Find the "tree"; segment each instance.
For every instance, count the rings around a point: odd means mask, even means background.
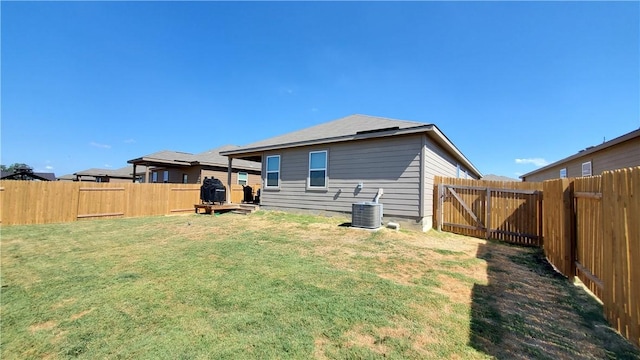
[[[13,173],[18,169],[27,169],[32,170],[32,166],[31,168],[29,165],[22,163],[14,163],[8,167],[4,165],[0,165],[0,169],[3,171],[10,172],[8,173]]]

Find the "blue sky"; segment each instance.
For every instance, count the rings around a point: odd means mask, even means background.
[[[436,124],[482,172],[514,177],[640,127],[640,2],[148,2],[1,2],[1,163],[25,162],[39,171],[54,171],[58,176],[90,168],[120,168],[128,160],[165,149],[196,153],[227,144],[245,144],[357,113]]]

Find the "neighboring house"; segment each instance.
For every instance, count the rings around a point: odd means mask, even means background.
[[[19,180],[42,181],[55,181],[56,179],[55,174],[53,173],[34,172],[30,169],[17,169],[15,172],[1,171],[0,176],[0,180]]]
[[[537,182],[551,179],[567,177],[577,177],[599,175],[604,171],[630,167],[640,166],[640,129],[639,129],[626,134],[596,146],[589,147],[573,155],[523,175],[519,177],[524,181],[531,182]]]
[[[155,183],[181,183],[200,184],[205,177],[215,177],[227,185],[227,171],[229,163],[228,158],[220,155],[221,151],[237,149],[237,146],[227,145],[222,147],[195,154],[172,151],[162,151],[127,161],[135,167],[143,166],[147,167],[144,178],[144,182]],[[252,185],[260,182],[260,175],[261,163],[252,161],[237,161],[234,165],[231,180],[231,184]]]
[[[385,220],[405,220],[427,231],[432,225],[434,176],[459,177],[478,179],[482,175],[474,166],[435,125],[361,115],[353,115],[344,118],[254,143],[236,149],[220,152],[233,160],[232,164],[242,159],[262,162],[262,182],[261,207],[320,212],[324,211],[350,213],[354,202],[372,201],[380,188],[384,190],[381,199]]]
[[[146,167],[137,167],[137,176],[134,177],[133,172],[134,170],[132,165],[130,165],[125,167],[117,169],[102,169],[94,168],[81,171],[74,173],[75,179],[72,181],[95,182],[133,182],[135,178],[137,182],[142,182],[142,176],[146,172]]]

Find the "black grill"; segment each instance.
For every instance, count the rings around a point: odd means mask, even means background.
[[[226,188],[219,179],[211,178],[205,178],[201,187],[200,198],[203,204],[214,204],[217,202],[221,204],[226,203]]]
[[[251,186],[244,186],[243,184],[243,194],[244,196],[243,201],[246,203],[252,203],[254,200],[253,194],[253,190]]]

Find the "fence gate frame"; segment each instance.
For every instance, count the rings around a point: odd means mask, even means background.
[[[598,288],[600,292],[604,291],[605,286],[602,280],[597,276],[587,267],[580,262],[582,260],[579,255],[579,248],[585,245],[586,240],[582,238],[578,232],[578,221],[580,214],[580,208],[578,205],[579,202],[586,199],[590,199],[598,202],[598,207],[602,208],[602,201],[603,195],[601,191],[573,191],[572,196],[572,204],[571,214],[573,217],[573,238],[571,244],[573,248],[572,250],[573,264],[575,268],[574,276],[578,276],[581,274],[594,284],[594,286]],[[598,294],[598,298],[602,300],[602,295]],[[588,287],[588,283],[584,285]],[[603,254],[597,254],[601,256]]]
[[[485,232],[485,239],[490,239],[492,234],[496,233],[521,237],[537,241],[542,240],[542,235],[529,234],[524,233],[514,232],[491,228],[491,209],[492,193],[496,192],[529,195],[542,195],[543,191],[537,190],[500,188],[486,186],[453,185],[449,184],[439,183],[437,186],[438,190],[438,208],[437,217],[438,231],[442,231],[442,226],[446,226],[483,231]],[[444,216],[444,201],[450,197],[456,200],[470,217],[475,221],[476,226],[443,222]],[[455,190],[469,190],[480,191],[485,193],[486,204],[484,213],[485,225],[481,219],[480,214],[476,214]],[[542,215],[538,220],[538,233],[542,234]],[[538,207],[541,215],[542,202],[540,200]]]

